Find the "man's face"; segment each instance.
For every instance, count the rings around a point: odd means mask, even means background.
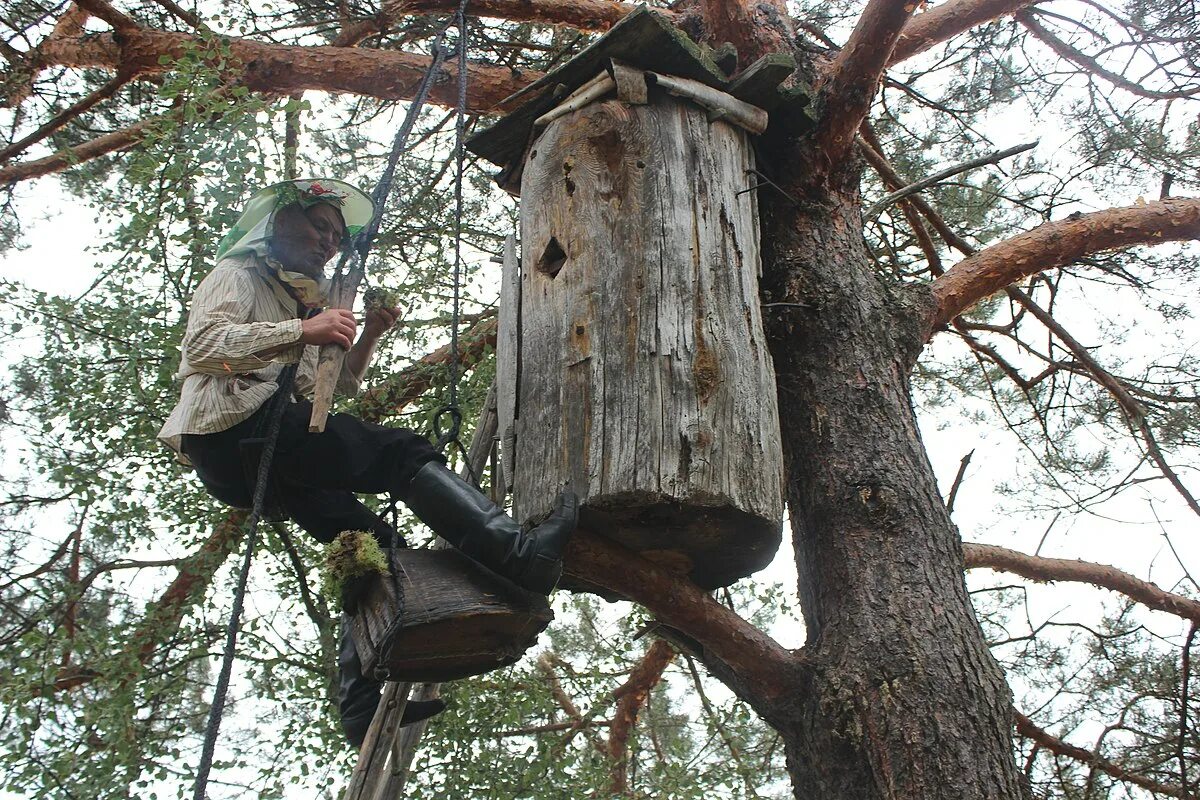
[[[319,203],[304,210],[298,203],[290,205],[276,211],[274,230],[270,244],[272,253],[286,268],[314,278],[321,277],[324,265],[338,252],[345,228],[340,211],[330,204]]]

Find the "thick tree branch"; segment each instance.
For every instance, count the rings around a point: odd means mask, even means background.
[[[451,347],[447,344],[423,357],[402,371],[390,377],[381,385],[366,392],[361,401],[359,407],[364,417],[373,421],[398,413],[427,390],[451,358]],[[459,358],[462,366],[469,367],[477,363],[496,343],[498,319],[493,313],[478,322],[459,337]]]
[[[1179,787],[1163,784],[1131,771],[1104,758],[1097,753],[1072,745],[1054,736],[1038,726],[1020,712],[1014,712],[1017,731],[1020,735],[1055,754],[1068,757],[1093,767],[1121,781],[1133,784],[1153,792],[1179,798],[1186,800],[1186,796]]]
[[[698,0],[688,14],[699,21],[699,29],[703,31],[706,43],[714,45],[729,41],[737,50],[738,66],[744,67],[761,57],[772,53],[791,52],[794,36],[786,6],[782,0]],[[680,20],[686,30],[693,27],[688,20]]]
[[[624,684],[613,692],[617,705],[610,729],[607,746],[610,765],[610,779],[609,792],[614,798],[628,794],[628,742],[641,710],[648,698],[651,691],[660,681],[665,670],[677,653],[668,642],[660,639],[655,641],[647,650]]]
[[[1153,610],[1165,612],[1190,620],[1200,622],[1200,602],[1162,589],[1153,583],[1139,579],[1114,567],[1085,561],[1034,556],[998,546],[964,542],[964,564],[967,569],[987,568],[1015,574],[1039,582],[1067,581],[1088,584],[1118,592]]]
[[[430,57],[387,51],[365,51],[350,47],[320,47],[269,45],[245,39],[229,39],[230,61],[227,77],[229,86],[241,85],[263,93],[297,94],[307,89],[363,95],[396,100],[410,99],[430,62]],[[52,65],[116,70],[123,81],[160,74],[171,67],[158,62],[164,54],[178,59],[197,40],[188,34],[136,27],[123,27],[119,34],[84,35],[73,39],[53,34],[36,49],[36,69]],[[44,158],[0,168],[0,186],[63,171],[76,164],[133,147],[143,140],[149,128],[172,115],[153,117]],[[507,68],[477,65],[470,68],[468,102],[473,110],[488,110],[522,86],[540,77],[540,73],[521,73]],[[430,90],[429,101],[453,106],[456,100],[457,66],[448,62]],[[95,9],[108,8],[105,4],[92,0]]]
[[[468,6],[468,13],[473,16],[498,18],[513,22],[530,22],[565,26],[588,31],[604,31],[637,8],[637,4],[600,0],[474,0]],[[402,16],[453,12],[459,5],[458,0],[400,0],[393,2],[385,2],[380,13],[369,19],[347,25],[331,44],[342,47],[355,46],[370,36],[385,32]],[[671,17],[674,13],[667,9],[656,9],[656,12]]]
[[[1014,12],[1031,4],[1034,0],[952,0],[937,5],[913,18],[904,28],[889,59],[889,65],[898,63],[970,29]]]
[[[307,90],[347,93],[390,100],[410,99],[429,64],[430,57],[401,52],[340,47],[267,44],[241,38],[229,38],[228,45],[232,62],[230,81],[260,92],[286,94]],[[111,34],[90,35],[71,39],[47,40],[39,50],[42,65],[115,70],[124,66],[135,78],[160,74],[172,68],[158,62],[161,56],[181,57],[188,46],[200,46],[190,34],[141,28],[118,39]],[[504,98],[542,75],[535,72],[520,73],[509,68],[478,64],[470,66],[468,104],[472,112],[492,111]],[[429,101],[448,106],[456,104],[456,66],[448,61],[431,88]]]
[[[846,43],[817,84],[818,101],[821,105],[821,119],[813,136],[813,143],[817,157],[815,167],[826,172],[848,152],[854,141],[854,134],[866,115],[900,33],[917,4],[904,0],[871,0]]]
[[[691,638],[703,648],[702,660],[709,662],[714,659],[755,690],[756,696],[748,699],[761,705],[791,689],[802,661],[799,655],[786,650],[766,634],[715,600],[688,580],[600,536],[581,530],[570,543],[565,563],[566,572],[589,583],[603,586],[647,608],[663,623]]]
[[[1066,219],[1045,224],[980,251],[958,263],[930,285],[937,309],[927,325],[930,331],[947,323],[979,301],[1023,278],[1049,269],[1064,266],[1086,255],[1106,250],[1138,245],[1200,238],[1200,199],[1169,199],[1161,201],[1072,216]]]

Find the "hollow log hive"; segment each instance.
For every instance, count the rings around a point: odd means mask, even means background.
[[[529,524],[547,515],[556,493],[568,486],[582,498],[581,526],[685,573],[705,588],[726,585],[768,564],[779,544],[782,512],[782,464],[774,374],[763,333],[758,291],[760,263],[755,167],[749,129],[760,133],[768,121],[765,111],[735,97],[723,74],[691,42],[650,12],[637,12],[529,94],[534,98],[470,143],[472,149],[504,167],[500,183],[521,196],[520,259],[508,253],[502,295],[497,374],[502,447],[518,520]],[[744,70],[743,97],[773,89],[791,70],[791,62],[774,60]]]

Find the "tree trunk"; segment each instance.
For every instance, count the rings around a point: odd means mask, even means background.
[[[985,644],[964,585],[961,543],[940,498],[911,407],[908,374],[922,343],[917,321],[930,307],[929,293],[900,291],[876,273],[863,241],[856,164],[830,188],[808,188],[795,155],[777,165],[776,181],[799,202],[764,195],[764,300],[805,305],[774,307],[765,322],[776,365],[790,507],[802,605],[809,636],[807,664],[795,694],[764,713],[783,732],[796,798],[842,800],[861,798],[1026,798],[1029,792],[1013,758],[1011,696],[1002,673]]]

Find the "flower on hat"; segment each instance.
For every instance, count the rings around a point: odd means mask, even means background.
[[[306,187],[300,185],[296,182],[283,183],[275,187],[279,207],[297,203],[304,208],[308,208],[319,203],[325,203],[334,205],[340,208],[345,202],[349,194],[322,186],[319,182],[314,181]]]

